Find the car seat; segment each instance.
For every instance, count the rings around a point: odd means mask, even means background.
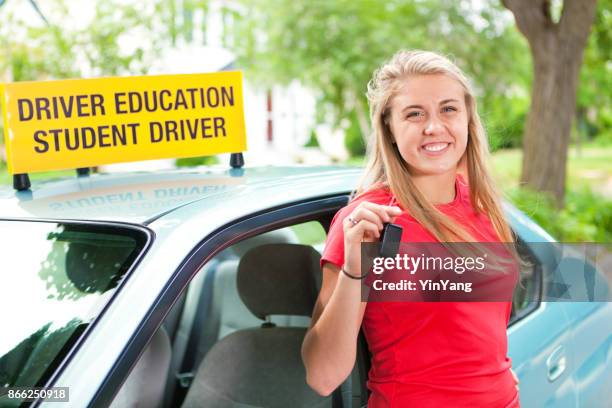
[[[317,295],[317,274],[319,274],[319,253],[309,246],[294,244],[266,244],[249,250],[242,258],[238,267],[237,286],[239,295],[250,312],[259,319],[259,326],[235,331],[218,341],[210,350],[200,365],[182,407],[200,407],[204,406],[230,408],[265,407],[331,407],[331,397],[320,397],[306,383],[305,372],[300,353],[302,342],[307,329],[303,327],[284,327],[268,321],[271,315],[311,316]]]
[[[238,294],[236,279],[240,257],[253,248],[270,243],[295,243],[298,239],[292,228],[283,228],[252,237],[235,244],[218,254],[202,268],[190,283],[180,314],[174,312],[174,316],[180,316],[180,324],[178,324],[173,344],[173,352],[170,373],[166,387],[165,407],[175,406],[177,400],[181,402],[195,374],[195,370],[211,347],[222,337],[238,329],[255,326],[260,322],[243,304]]]
[[[164,328],[160,327],[153,336],[147,347],[123,384],[110,406],[112,408],[134,408],[138,407],[147,408],[155,408],[161,406],[166,378],[170,364],[171,348],[169,338]]]

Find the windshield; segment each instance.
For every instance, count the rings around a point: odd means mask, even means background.
[[[139,256],[148,240],[144,232],[129,228],[101,225],[0,220],[0,338],[0,387],[27,387],[44,385],[87,326],[99,315],[120,282]]]

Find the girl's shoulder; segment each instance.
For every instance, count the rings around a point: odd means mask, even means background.
[[[340,221],[350,214],[358,205],[364,202],[369,202],[382,205],[389,205],[392,199],[392,195],[389,189],[381,184],[379,185],[375,185],[365,191],[355,194],[348,203],[337,212],[334,218]]]
[[[398,205],[405,211],[405,215],[411,216],[406,210],[402,208],[397,199],[395,199],[388,185],[381,183],[376,183],[366,190],[358,193],[350,200],[348,204],[338,212],[347,215],[357,206],[363,202],[370,202],[382,205]],[[460,211],[473,212],[470,199],[470,190],[466,176],[458,173],[456,177],[456,198],[450,203],[439,205],[437,207],[444,212],[451,210],[454,212]]]
[[[381,184],[376,184],[368,189],[355,195],[352,199],[347,206],[355,206],[362,202],[370,202],[383,205],[389,205],[393,197],[390,190],[387,185]]]

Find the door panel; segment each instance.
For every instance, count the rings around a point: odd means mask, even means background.
[[[513,368],[519,377],[520,381],[520,399],[522,407],[574,407],[577,403],[577,396],[575,384],[570,374],[572,369],[571,362],[566,352],[572,345],[572,339],[568,327],[568,320],[562,303],[548,303],[544,302],[538,309],[515,324],[508,330],[509,340],[509,354],[513,361]]]
[[[574,370],[571,374],[577,389],[580,407],[589,407],[602,406],[606,401],[610,401],[610,391],[612,387],[612,303],[606,302],[564,302],[562,304],[569,319],[569,326],[571,330],[571,347],[569,355]]]

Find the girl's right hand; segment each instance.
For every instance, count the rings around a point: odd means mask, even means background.
[[[344,261],[344,267],[347,272],[356,275],[361,275],[361,267],[360,263],[361,251],[360,247],[362,242],[375,242],[379,240],[384,223],[390,223],[401,213],[401,209],[396,206],[386,206],[364,201],[357,205],[349,215],[343,221],[345,260]]]

